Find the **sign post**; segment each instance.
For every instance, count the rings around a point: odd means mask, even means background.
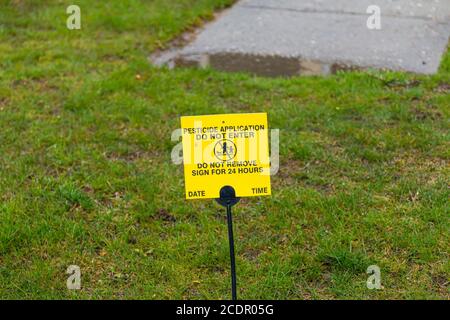
[[[252,114],[232,114],[182,117],[181,121],[186,199],[215,199],[221,205],[226,208],[230,254],[232,294],[232,299],[237,300],[237,289],[235,251],[233,230],[232,207],[238,203],[241,197],[262,196],[271,195],[270,176],[270,162],[269,155],[267,113],[256,113]]]
[[[234,238],[233,233],[232,210],[232,206],[238,203],[240,199],[236,197],[234,188],[230,186],[224,186],[220,191],[220,198],[216,199],[219,204],[226,207],[227,215],[228,232],[230,253],[231,278],[232,292],[232,300],[237,300],[237,291],[236,268],[235,261]]]

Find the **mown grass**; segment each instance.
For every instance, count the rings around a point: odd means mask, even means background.
[[[230,4],[232,0],[76,1],[82,11],[82,31],[66,30],[66,9],[71,1],[0,1],[0,286],[0,297],[6,299],[112,298],[163,299],[229,298],[228,246],[224,213],[213,201],[185,201],[182,168],[171,163],[171,132],[178,127],[180,115],[267,111],[271,128],[281,129],[280,171],[273,179],[273,197],[244,199],[235,211],[239,297],[251,299],[369,299],[449,298],[448,283],[449,276],[448,163],[449,156],[450,54],[446,54],[440,72],[435,77],[376,71],[341,73],[334,76],[285,79],[269,79],[204,70],[181,69],[173,71],[153,68],[146,57],[182,32],[212,17],[212,11]],[[82,268],[82,291],[67,291],[65,269],[73,263]],[[383,290],[367,290],[365,269],[373,263],[381,267]]]

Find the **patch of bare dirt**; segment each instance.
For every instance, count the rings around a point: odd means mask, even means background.
[[[418,107],[414,107],[411,112],[413,113],[415,119],[418,120],[422,121],[427,120],[438,120],[442,118],[442,114],[441,113],[437,108],[432,106],[428,106],[428,108],[426,109]]]
[[[160,207],[154,216],[155,219],[160,220],[165,222],[169,222],[173,223],[176,222],[176,218],[165,209]]]

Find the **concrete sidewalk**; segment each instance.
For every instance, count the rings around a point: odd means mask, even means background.
[[[173,66],[207,66],[226,71],[243,71],[265,76],[282,76],[328,74],[341,69],[356,68],[379,68],[429,74],[437,72],[442,56],[446,49],[450,33],[450,0],[242,0],[200,31],[193,42],[171,55],[161,57],[155,60],[156,64],[164,63]],[[367,26],[367,20],[371,14],[365,12],[370,5],[378,5],[381,10],[381,30],[370,30]]]

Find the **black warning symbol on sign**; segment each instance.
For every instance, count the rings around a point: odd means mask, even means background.
[[[236,155],[237,151],[236,145],[231,141],[229,140],[224,139],[222,140],[217,142],[214,148],[214,153],[217,159],[221,161],[228,161],[234,159]]]

